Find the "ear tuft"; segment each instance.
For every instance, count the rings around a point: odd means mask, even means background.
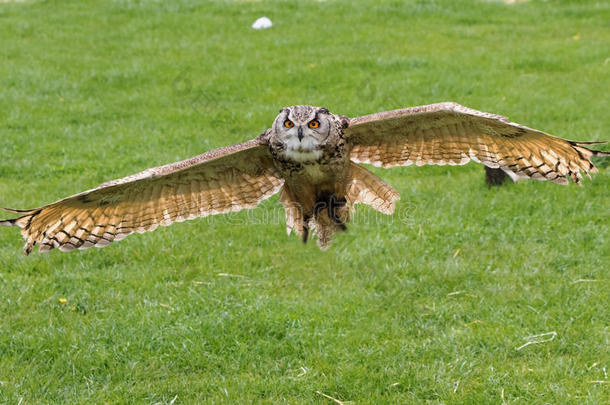
[[[349,126],[350,122],[350,118],[346,116],[342,115],[340,117],[343,130],[344,129],[345,129]]]

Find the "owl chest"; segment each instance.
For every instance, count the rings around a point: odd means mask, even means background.
[[[302,179],[314,184],[322,182],[332,177],[332,169],[327,165],[324,166],[320,164],[312,164],[308,165],[304,165],[300,171],[299,175]]]
[[[299,177],[302,181],[306,180],[314,183],[332,178],[336,173],[341,172],[342,167],[347,163],[343,153],[333,153],[323,150],[317,158],[306,161],[295,161],[289,158],[283,159],[279,159],[278,163],[282,171],[286,177]]]
[[[312,163],[302,165],[287,176],[286,181],[293,189],[304,190],[309,190],[316,195],[316,190],[330,190],[341,189],[346,175],[346,170],[347,166],[342,159],[333,159],[331,160],[323,161]]]

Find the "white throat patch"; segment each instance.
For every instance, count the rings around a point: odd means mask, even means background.
[[[290,159],[299,162],[317,161],[322,155],[322,151],[317,148],[318,144],[313,138],[306,136],[300,141],[295,137],[289,138],[286,144],[286,149],[285,156]]]
[[[299,162],[306,162],[315,161],[319,159],[322,155],[322,151],[318,150],[306,151],[302,151],[291,149],[287,149],[285,155],[289,159]]]

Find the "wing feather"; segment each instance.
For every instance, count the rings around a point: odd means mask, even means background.
[[[527,177],[542,180],[549,180],[559,184],[568,184],[567,177],[579,185],[583,172],[587,174],[597,171],[590,159],[594,156],[609,156],[606,152],[589,149],[586,145],[604,142],[577,142],[555,137],[540,131],[508,121],[507,117],[478,111],[450,102],[442,103],[383,112],[351,119],[345,135],[351,146],[350,156],[353,161],[384,167],[415,165],[462,165],[474,160],[492,168],[500,168],[514,178]]]
[[[181,162],[150,169],[124,178],[107,182],[96,188],[33,210],[8,210],[22,214],[18,218],[0,221],[0,225],[18,225],[25,240],[25,251],[28,255],[35,245],[39,245],[39,251],[44,252],[56,248],[62,251],[87,248],[92,246],[103,247],[116,240],[120,240],[135,232],[142,233],[173,223],[204,216],[241,210],[255,207],[263,200],[276,193],[284,182],[274,166],[267,144],[262,136],[251,141],[214,150]]]

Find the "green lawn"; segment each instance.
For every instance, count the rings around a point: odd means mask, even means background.
[[[0,403],[64,403],[334,403],[322,393],[346,403],[607,404],[610,397],[610,170],[606,167],[580,187],[530,181],[490,190],[484,185],[482,165],[458,167],[409,167],[374,171],[395,186],[402,196],[394,216],[385,217],[361,205],[348,232],[339,236],[326,253],[285,234],[282,211],[275,196],[256,210],[181,223],[99,249],[23,257],[18,229],[0,228]],[[32,208],[146,168],[183,159],[216,147],[250,139],[268,127],[282,105],[316,104],[351,117],[393,108],[452,100],[476,109],[503,114],[518,122],[573,140],[609,140],[610,4],[606,1],[533,1],[507,6],[501,1],[330,1],[212,1],[176,0],[34,1],[0,3],[0,206]],[[263,14],[275,21],[272,29],[254,32],[249,25]]]

